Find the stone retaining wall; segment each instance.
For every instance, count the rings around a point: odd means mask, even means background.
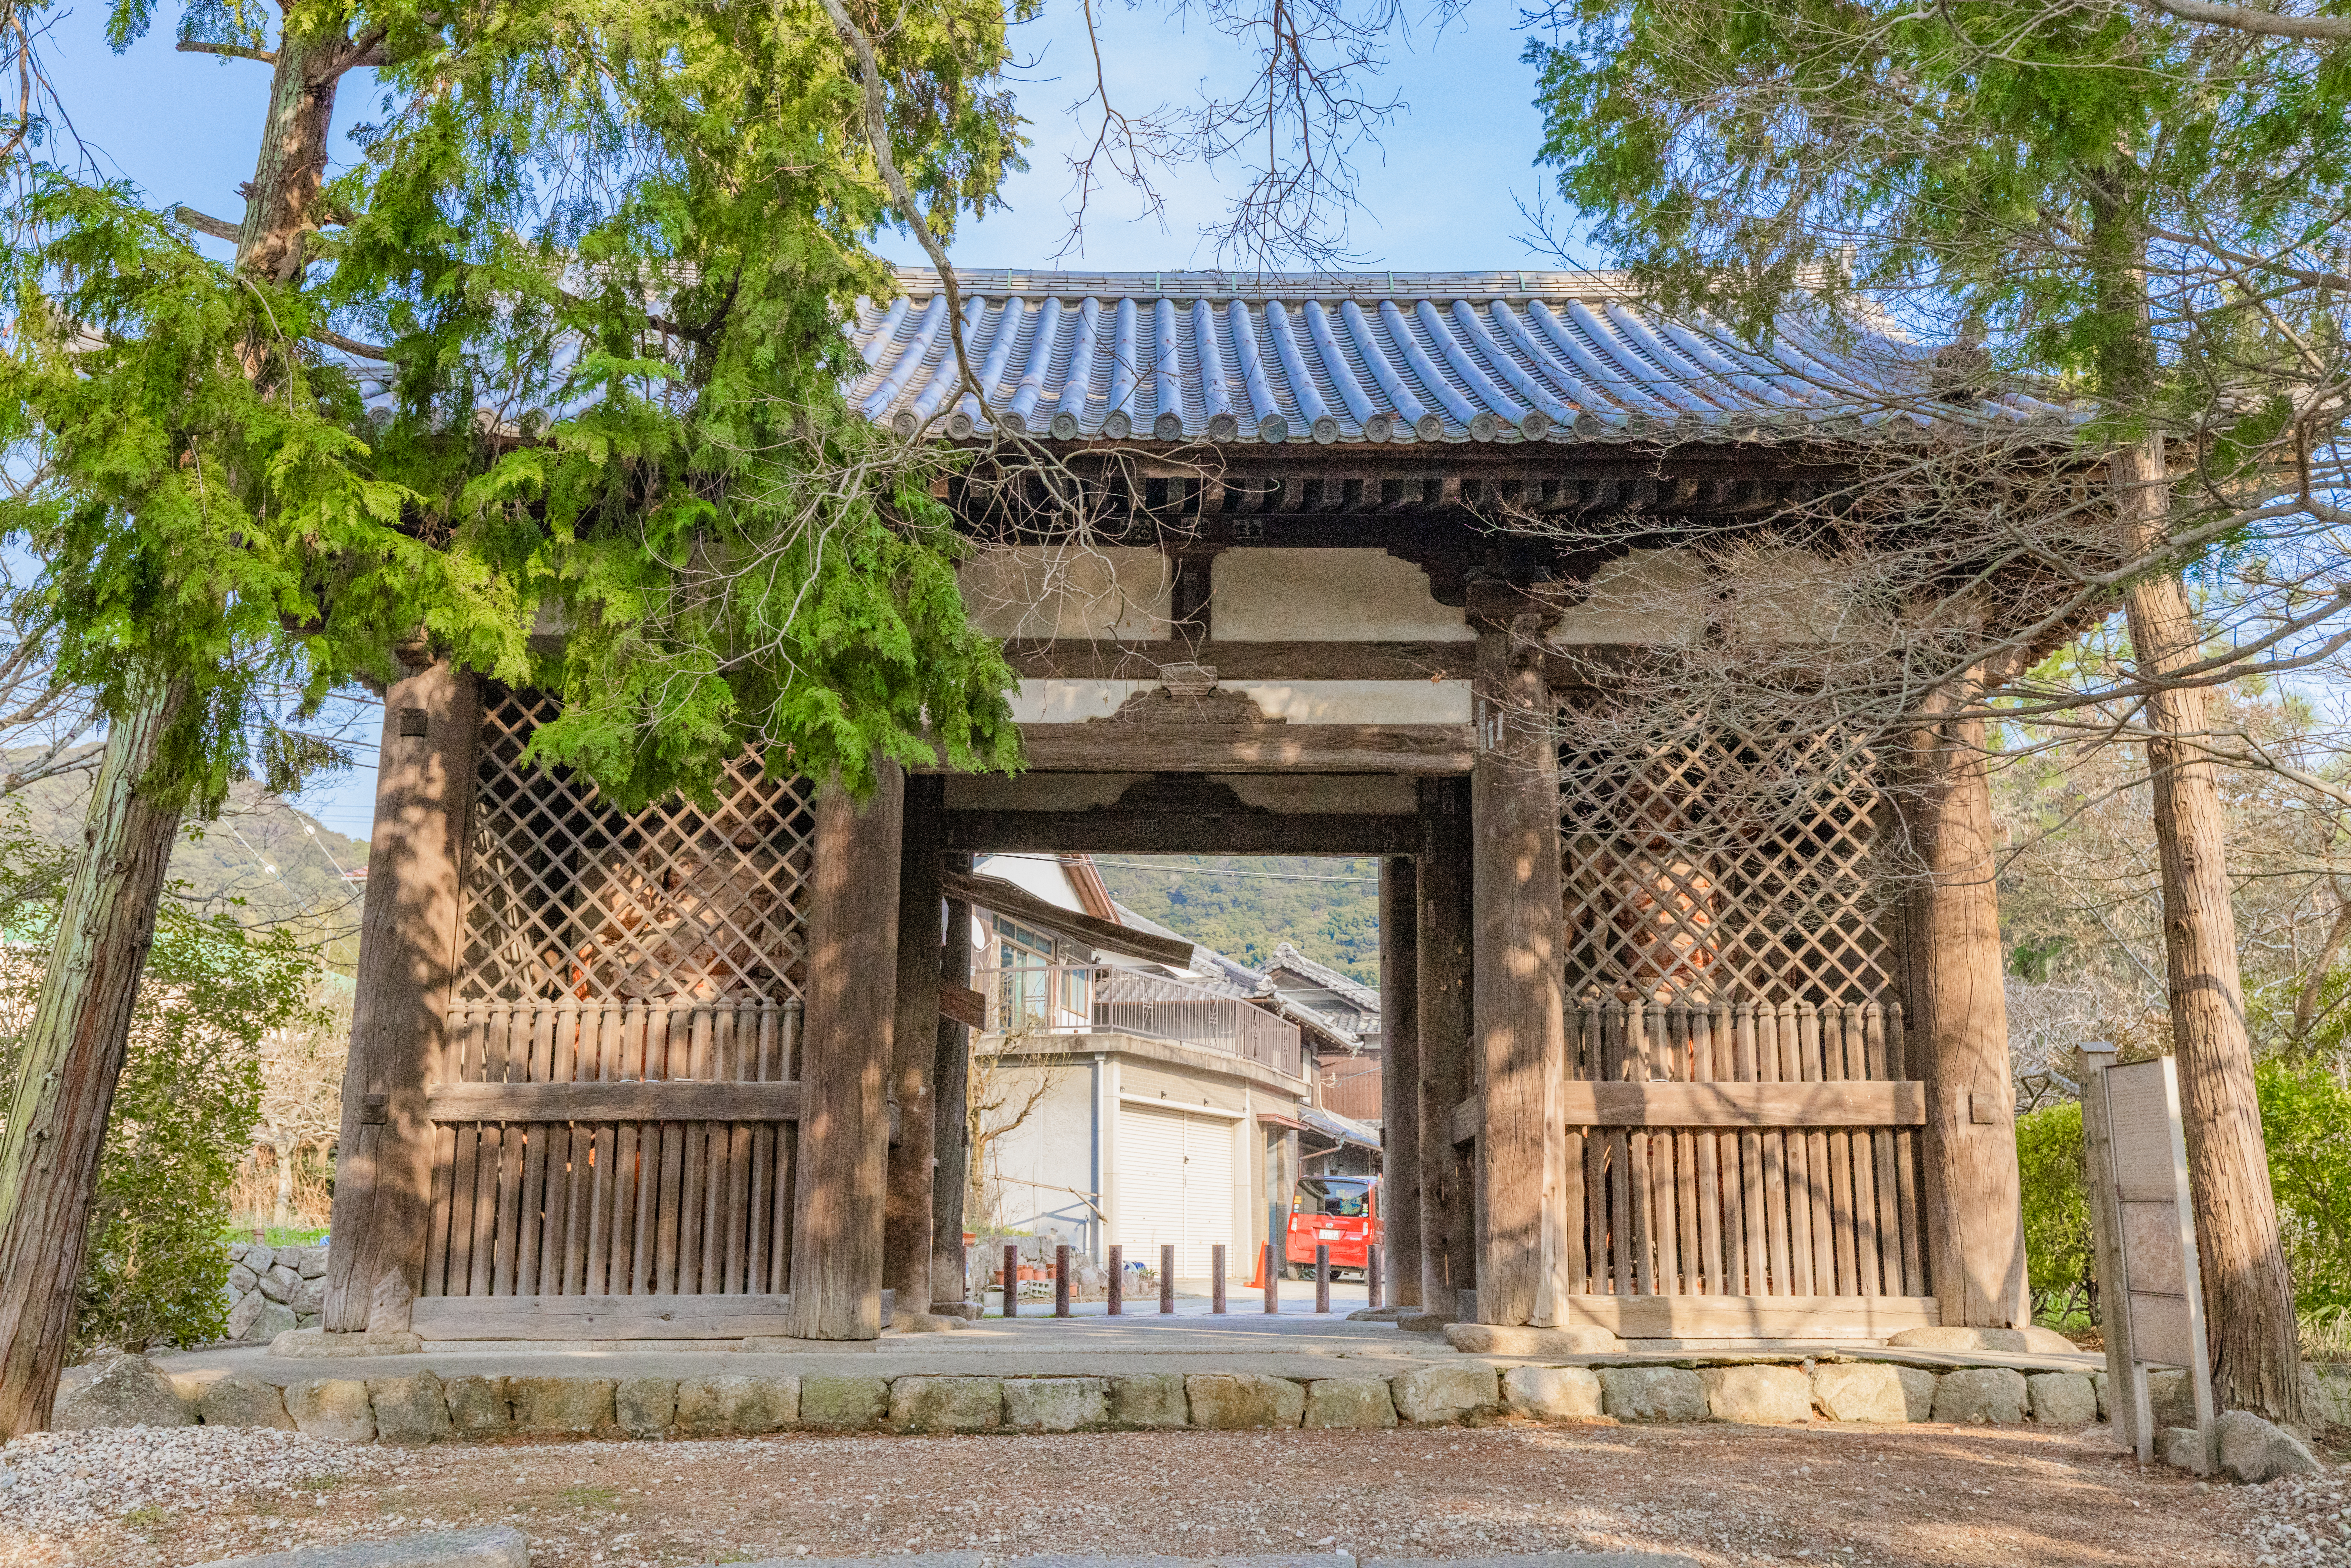
[[[1885,1363],[1844,1361],[1708,1365],[1506,1366],[1468,1359],[1394,1375],[1294,1379],[1255,1374],[1168,1374],[1091,1377],[898,1376],[442,1377],[429,1371],[392,1378],[316,1378],[278,1384],[239,1373],[205,1385],[186,1414],[209,1425],[281,1427],[327,1437],[415,1445],[458,1438],[589,1437],[646,1438],[755,1436],[787,1430],[980,1433],[1150,1429],[1352,1428],[1480,1424],[1501,1418],[1785,1424],[1816,1421],[2088,1424],[2105,1417],[2104,1375],[1973,1366],[1938,1372]],[[96,1411],[68,1410],[78,1390],[59,1400],[58,1426],[113,1425]]]
[[[318,1326],[321,1320],[328,1255],[326,1245],[273,1247],[253,1242],[232,1242],[228,1247],[226,1342],[268,1341],[283,1331]]]

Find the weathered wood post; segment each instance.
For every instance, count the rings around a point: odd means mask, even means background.
[[[1483,631],[1479,639],[1475,710],[1477,737],[1471,779],[1476,963],[1473,985],[1473,1029],[1482,1104],[1476,1147],[1478,1319],[1494,1324],[1552,1324],[1562,1307],[1560,1176],[1565,1135],[1553,1109],[1564,1058],[1562,882],[1556,730],[1541,662],[1530,655],[1531,623]]]
[[[969,1175],[967,1112],[969,1076],[969,1030],[966,1025],[941,1013],[936,1025],[932,1081],[934,1100],[933,1252],[931,1281],[934,1307],[951,1303],[960,1310],[969,1297],[964,1226]],[[959,901],[946,903],[939,968],[942,982],[968,988],[974,952],[970,941],[971,904]],[[969,852],[944,855],[943,868],[968,874],[974,861]]]
[[[2028,1322],[2011,1080],[1995,882],[1995,849],[1980,719],[1938,718],[1930,711],[1909,735],[1902,775],[1894,792],[1916,878],[1907,900],[1911,1060],[1926,1082],[1924,1217],[1933,1291],[1945,1325],[2021,1326]]]
[[[1418,894],[1415,861],[1400,855],[1382,861],[1380,894],[1383,1170],[1379,1206],[1385,1246],[1408,1261],[1395,1285],[1395,1305],[1417,1308],[1422,1300],[1418,1269],[1410,1265],[1421,1251],[1418,1010]]]
[[[899,1143],[889,1151],[883,1278],[900,1313],[926,1314],[933,1301],[935,1095],[934,1092],[943,957],[942,892],[945,777],[932,773],[906,779],[899,873],[892,1086],[900,1126]]]
[[[462,846],[471,799],[480,706],[477,682],[471,673],[441,659],[414,664],[387,689],[356,980],[351,1046],[345,1076],[323,1327],[331,1332],[365,1331],[379,1286],[387,1298],[376,1328],[406,1330],[405,1305],[420,1288],[427,1244],[434,1129],[425,1115],[425,1090],[441,1074],[446,1012],[460,947]]]
[[[1417,1008],[1420,1251],[1398,1269],[1418,1269],[1423,1311],[1450,1320],[1458,1315],[1458,1292],[1474,1283],[1475,1253],[1469,1236],[1472,1190],[1467,1161],[1453,1141],[1453,1110],[1469,1092],[1468,1056],[1471,988],[1475,967],[1471,945],[1470,815],[1464,782],[1456,778],[1426,782],[1423,790],[1423,852],[1415,883],[1419,900]]]
[[[788,1322],[793,1338],[872,1340],[880,1333],[883,1222],[887,1183],[887,1082],[893,1062],[900,856],[905,777],[895,763],[882,760],[872,797],[860,804],[833,779],[816,796],[799,1145]]]

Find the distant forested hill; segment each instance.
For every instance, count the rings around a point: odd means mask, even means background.
[[[252,781],[235,783],[221,815],[210,823],[190,820],[170,862],[169,877],[182,885],[175,894],[208,913],[225,913],[243,925],[295,923],[308,937],[320,942],[329,963],[350,961],[363,888],[342,878],[342,870],[364,870],[369,846],[324,827]],[[92,776],[84,772],[41,780],[19,794],[27,826],[37,838],[68,848],[78,842]]]
[[[1253,967],[1264,967],[1281,941],[1288,940],[1310,956],[1375,987],[1378,983],[1377,861],[1299,857],[1153,856],[1110,855],[1095,861],[1105,884],[1119,903]]]

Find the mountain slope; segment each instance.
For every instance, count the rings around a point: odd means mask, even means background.
[[[1377,860],[1282,857],[1113,855],[1094,862],[1105,884],[1119,903],[1253,967],[1265,967],[1279,943],[1288,939],[1311,957],[1374,987],[1379,983]]]

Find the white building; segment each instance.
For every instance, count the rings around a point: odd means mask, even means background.
[[[987,998],[987,1027],[974,1045],[984,1211],[972,1217],[1011,1232],[1054,1236],[1097,1262],[1116,1244],[1127,1263],[1157,1267],[1162,1245],[1175,1246],[1178,1277],[1207,1277],[1213,1246],[1226,1246],[1228,1278],[1237,1283],[1253,1271],[1259,1244],[1280,1230],[1298,1172],[1297,1128],[1311,1093],[1298,1027],[1249,998],[1263,988],[1262,977],[1114,904],[1085,855],[986,856],[974,877],[995,880],[997,906],[976,911],[974,983]]]

